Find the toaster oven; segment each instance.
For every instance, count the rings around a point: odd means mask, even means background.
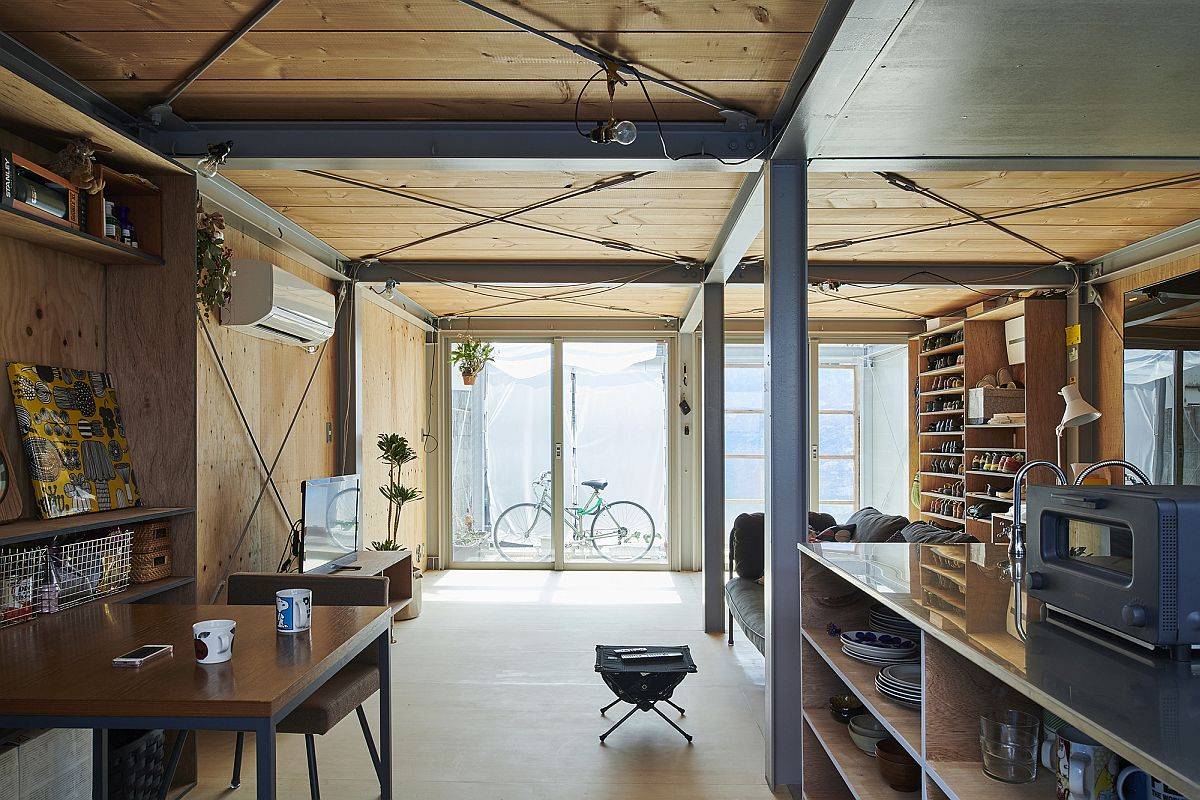
[[[1191,645],[1200,644],[1200,487],[1184,486],[1033,486],[1029,488],[1026,536],[1028,543],[1026,561],[1029,594],[1053,609],[1148,646],[1173,648],[1182,656]]]

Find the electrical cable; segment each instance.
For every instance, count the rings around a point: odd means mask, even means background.
[[[635,73],[637,79],[653,115],[658,135],[665,157],[672,161],[678,161],[699,158],[711,158],[726,166],[738,166],[759,158],[775,143],[775,139],[768,140],[758,152],[741,160],[732,161],[726,160],[714,154],[702,152],[691,153],[673,157],[669,152],[662,124],[659,115],[646,86],[640,75]],[[576,105],[578,109],[578,100]]]
[[[528,223],[521,222],[508,218],[500,218],[495,215],[456,206],[429,198],[366,182],[318,170],[298,170],[303,174],[312,175],[359,188],[367,189],[413,201],[418,203],[477,217],[484,219],[572,239],[607,248],[629,252],[636,252],[682,264],[696,264],[701,263],[695,259],[676,254],[659,251],[620,241],[596,238]]]
[[[1050,202],[1022,207],[984,216],[985,220],[997,220],[1046,211],[1056,210],[1104,199],[1109,199],[1151,190],[1200,181],[1200,173],[1192,173],[1184,176],[1156,181]],[[886,240],[969,225],[976,224],[981,220],[969,218],[910,228],[904,230],[840,240],[834,243],[826,243],[820,246],[829,250]],[[839,247],[829,247],[836,243]],[[810,250],[818,249],[811,246]]]
[[[514,289],[510,291],[520,296],[513,298],[507,302],[495,304],[463,312],[451,316],[467,316],[514,305],[525,302],[548,301],[561,302],[586,307],[614,311],[620,311],[646,317],[657,318],[663,315],[639,311],[619,306],[610,306],[580,301],[578,297],[589,297],[620,289],[638,279],[647,277],[662,269],[630,276],[622,282],[593,289],[585,293],[563,292],[550,295],[530,295]]]
[[[651,171],[644,171],[623,174],[602,179],[588,186],[491,217],[462,225],[375,253],[365,256],[362,260],[378,259],[396,252],[489,224],[504,221],[512,217],[551,206],[564,201],[628,183],[655,173]]]
[[[322,343],[308,380],[297,404],[296,409],[283,436],[276,454],[268,470],[266,479],[261,485],[253,505],[233,548],[229,552],[229,556],[221,577],[210,599],[210,604],[215,604],[225,586],[229,574],[233,567],[236,556],[244,542],[267,487],[271,483],[274,472],[290,439],[294,427],[317,375],[330,341],[327,339]],[[345,305],[345,293],[336,305],[334,316],[335,327]],[[352,290],[356,280],[352,275],[348,288]]]

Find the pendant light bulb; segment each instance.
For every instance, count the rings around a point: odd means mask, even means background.
[[[232,140],[208,145],[207,155],[198,161],[196,168],[198,173],[208,178],[215,178],[220,168],[226,161],[232,149],[233,143]]]
[[[636,140],[637,134],[637,130],[635,124],[631,121],[627,120],[623,120],[613,125],[612,132],[612,140],[622,145],[630,145]]]

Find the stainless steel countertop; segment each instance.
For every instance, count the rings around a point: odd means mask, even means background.
[[[1007,547],[991,545],[939,545],[966,556],[972,574],[964,592],[970,630],[964,630],[921,598],[926,597],[919,583],[918,548],[931,546],[900,543],[858,544],[800,544],[800,552],[850,581],[986,671],[1191,798],[1200,800],[1200,659],[1191,663],[1173,662],[1132,645],[1116,646],[1102,637],[1047,621],[1030,621],[1027,644],[1008,632],[1008,613],[1001,566],[1007,563]]]

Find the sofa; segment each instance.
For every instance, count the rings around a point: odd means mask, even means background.
[[[765,655],[765,597],[763,579],[765,572],[764,513],[741,513],[735,520],[729,536],[729,578],[724,589],[728,618],[727,643],[733,645],[735,621],[743,631],[748,640]],[[857,511],[843,523],[839,523],[830,515],[817,512],[809,512],[807,533],[809,541],[851,542],[944,543],[977,542],[975,538],[962,532],[949,531],[921,521],[913,522],[902,516],[888,515],[869,506]]]

